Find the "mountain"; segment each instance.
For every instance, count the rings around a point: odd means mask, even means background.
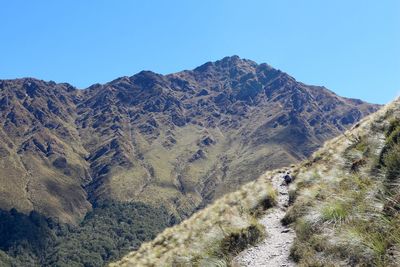
[[[162,225],[171,225],[190,215],[223,195],[256,178],[266,170],[290,165],[306,158],[327,140],[338,135],[369,113],[376,111],[380,106],[338,96],[324,87],[305,85],[287,74],[268,65],[233,56],[214,62],[209,62],[195,69],[167,75],[144,71],[130,77],[122,77],[105,84],[96,84],[80,91],[67,83],[58,84],[30,78],[0,81],[0,208],[7,212],[11,209],[26,215],[34,211],[45,217],[56,218],[61,223],[77,225],[86,219],[88,212],[100,212],[105,202],[113,203],[114,211],[129,208],[124,204],[131,203],[135,208],[143,205],[163,214],[158,208],[166,209],[169,217]]]
[[[355,100],[342,98],[322,87],[308,86],[298,82],[288,75],[265,64],[259,64],[234,56],[213,63],[209,62],[195,69],[165,76],[145,71],[131,77],[123,77],[103,85],[94,85],[84,90],[78,90],[67,84],[58,84],[31,79],[7,80],[1,81],[1,149],[2,153],[0,206],[7,209],[14,207],[22,211],[36,210],[46,215],[58,217],[67,222],[79,220],[90,208],[90,202],[109,198],[123,201],[140,200],[156,203],[166,203],[186,215],[217,197],[258,176],[265,170],[285,166],[305,158],[326,140],[337,135],[367,114],[376,110],[377,106]]]
[[[264,229],[259,219],[264,210],[273,209],[277,204],[279,183],[274,183],[274,177],[283,177],[289,170],[294,180],[289,187],[289,207],[282,219],[282,223],[293,229],[296,236],[294,241],[286,240],[284,249],[290,250],[290,258],[300,266],[399,266],[400,262],[400,182],[400,98],[377,112],[369,116],[341,135],[327,142],[308,159],[290,167],[267,172],[256,180],[242,187],[237,191],[226,195],[181,223],[162,232],[152,241],[144,244],[137,250],[109,266],[235,266],[231,259],[247,247],[257,245],[252,250],[252,257],[260,257],[266,266],[278,255],[274,254],[270,257],[259,248],[265,244],[273,251],[275,241],[267,233],[273,225],[266,224]],[[286,231],[280,233],[284,239]],[[287,259],[288,266],[294,265]],[[250,264],[248,260],[246,266]]]

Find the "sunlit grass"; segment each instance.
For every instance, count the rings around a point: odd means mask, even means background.
[[[304,164],[297,176],[290,193],[294,202],[285,217],[287,223],[294,223],[297,237],[291,251],[292,257],[302,266],[400,266],[400,221],[399,217],[400,205],[400,137],[400,105],[399,100],[381,111],[365,120],[360,126],[345,135],[328,142],[308,163]]]
[[[333,201],[329,203],[328,203],[323,207],[321,212],[322,218],[325,221],[336,224],[336,223],[340,223],[345,221],[349,215],[350,211],[350,207],[346,204],[339,200],[340,201]]]

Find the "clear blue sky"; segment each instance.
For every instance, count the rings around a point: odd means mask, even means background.
[[[117,0],[113,1],[51,0],[0,0],[0,79],[29,76],[59,82],[68,82],[80,88],[84,88],[96,82],[104,83],[120,76],[131,75],[145,69],[165,74],[195,67],[209,61],[236,54],[260,63],[265,62],[290,74],[300,81],[310,84],[323,85],[343,96],[354,97],[377,103],[387,102],[400,93],[400,0],[373,1],[369,0],[337,0],[333,1],[307,0],[180,0]]]

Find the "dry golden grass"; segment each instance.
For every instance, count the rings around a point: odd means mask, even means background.
[[[400,120],[400,98],[381,110],[365,119],[343,135],[326,143],[323,148],[316,152],[310,160],[304,163],[299,167],[295,182],[290,188],[290,196],[293,204],[288,211],[283,223],[293,223],[297,236],[295,243],[292,248],[292,257],[302,266],[400,266],[400,217],[398,211],[389,214],[385,209],[393,198],[393,194],[388,194],[387,175],[387,167],[380,162],[388,139],[386,134],[392,122]]]
[[[264,210],[276,204],[276,192],[269,182],[268,177],[272,176],[275,172],[268,172],[257,180],[243,186],[237,191],[226,195],[192,216],[178,225],[167,229],[152,241],[144,244],[136,251],[129,254],[119,261],[110,265],[111,267],[120,266],[226,266],[230,261],[232,257],[249,245],[254,244],[262,239],[265,233],[263,227],[258,223],[256,218]]]

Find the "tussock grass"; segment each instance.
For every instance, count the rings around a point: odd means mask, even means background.
[[[347,204],[340,200],[336,200],[325,204],[325,205],[322,210],[321,213],[323,220],[330,223],[339,223],[343,222],[348,218],[350,209],[349,210],[348,204]]]
[[[293,223],[297,236],[290,255],[302,266],[400,266],[400,121],[400,98],[374,114],[366,118],[345,134],[326,143],[323,148],[316,152],[311,159],[300,166],[296,179],[290,190],[290,198],[293,203],[283,220],[287,224]]]
[[[277,200],[277,194],[275,190],[270,184],[268,178],[276,173],[268,172],[257,180],[243,186],[237,191],[226,195],[192,216],[178,225],[167,229],[152,241],[144,244],[136,251],[129,254],[119,261],[110,265],[111,267],[116,266],[227,266],[233,257],[245,248],[262,240],[265,234],[263,226],[258,223],[257,217],[267,209],[275,205]]]

